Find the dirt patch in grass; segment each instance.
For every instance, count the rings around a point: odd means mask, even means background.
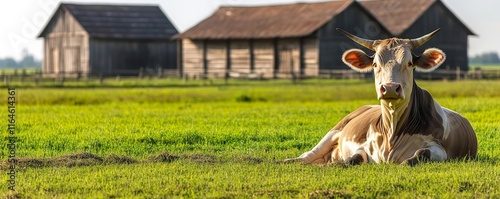
[[[132,158],[125,156],[121,156],[113,154],[109,154],[111,155],[106,156],[104,160],[104,163],[107,164],[130,164],[137,163],[138,161]]]
[[[29,167],[33,168],[46,167],[63,167],[84,166],[102,164],[104,160],[100,157],[96,155],[89,153],[84,152],[80,153],[66,155],[50,158],[17,158],[17,168],[24,168]],[[9,161],[3,161],[0,167],[3,169],[9,166]]]
[[[152,163],[169,163],[180,160],[185,160],[197,163],[206,164],[211,164],[227,162],[229,160],[224,160],[214,155],[206,154],[184,154],[180,155],[172,154],[166,151],[164,151],[154,155],[152,155],[145,159],[139,160],[126,156],[112,154],[102,157],[91,153],[83,152],[72,154],[49,158],[18,158],[16,168],[30,168],[53,167],[64,167],[87,166],[99,165],[120,164]],[[228,162],[254,164],[259,164],[264,162],[262,159],[248,156],[241,157],[236,157]],[[0,163],[0,170],[6,170],[9,166],[9,162],[6,160]]]
[[[354,197],[352,195],[341,191],[333,190],[317,190],[308,194],[308,198],[314,199],[331,198],[350,198]]]
[[[148,157],[147,161],[150,162],[168,162],[166,163],[172,162],[178,159],[179,157],[179,156],[172,154],[171,154],[168,152],[164,151],[157,155],[155,155]]]
[[[215,163],[219,161],[216,156],[205,154],[192,154],[190,155],[186,155],[184,156],[185,158],[190,160],[194,162],[201,163]]]
[[[238,161],[243,162],[251,164],[259,164],[265,162],[262,159],[248,156],[244,156],[246,157],[242,157],[241,160]]]

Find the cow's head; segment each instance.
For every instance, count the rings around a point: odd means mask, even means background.
[[[412,53],[412,50],[422,45],[430,39],[440,30],[438,29],[428,34],[416,39],[405,39],[393,38],[382,40],[371,40],[360,38],[340,29],[336,29],[355,42],[375,52],[374,56],[369,56],[359,49],[350,49],[343,54],[343,61],[354,70],[362,72],[367,72],[374,71],[375,84],[377,95],[379,100],[389,100],[398,101],[407,99],[411,94],[413,83],[413,70],[428,72],[434,70],[445,61],[445,55],[441,50],[434,48],[427,49],[420,57]]]

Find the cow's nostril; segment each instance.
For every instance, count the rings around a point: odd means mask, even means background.
[[[396,93],[401,94],[402,93],[402,89],[401,85],[398,84],[396,89]]]
[[[381,94],[385,94],[387,90],[385,86],[386,85],[382,85],[380,88],[380,92]]]

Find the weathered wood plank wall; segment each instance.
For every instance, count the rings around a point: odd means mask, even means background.
[[[183,51],[182,56],[182,69],[184,74],[190,76],[197,76],[202,75],[212,77],[223,77],[227,74],[253,75],[264,78],[291,78],[293,72],[296,77],[301,76],[313,77],[318,75],[319,67],[319,60],[317,39],[313,38],[290,38],[288,39],[230,40],[192,40],[186,39],[182,40]]]
[[[68,73],[76,74],[78,72],[86,73],[89,69],[88,55],[88,35],[82,27],[78,23],[74,17],[70,13],[65,11],[61,11],[56,20],[55,23],[49,24],[49,28],[51,31],[45,39],[44,42],[44,49],[46,53],[44,53],[43,69],[43,73],[49,74]]]

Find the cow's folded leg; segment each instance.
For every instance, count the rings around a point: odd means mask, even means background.
[[[402,162],[402,164],[404,164],[412,166],[417,165],[415,164],[431,161],[443,161],[447,159],[447,155],[446,152],[443,147],[437,144],[433,144],[425,148],[419,149],[415,152],[414,156]]]
[[[331,161],[331,156],[333,149],[334,145],[338,142],[338,137],[340,133],[341,132],[336,130],[332,130],[327,133],[315,147],[311,150],[304,153],[298,157],[296,158],[285,159],[284,161],[285,163],[292,162],[301,162],[309,164],[312,163],[318,164],[322,164],[327,163]]]
[[[415,152],[414,156],[410,158],[405,160],[402,164],[408,165],[410,166],[414,166],[420,163],[426,162],[430,160],[430,150],[425,148],[426,149],[420,149]]]

